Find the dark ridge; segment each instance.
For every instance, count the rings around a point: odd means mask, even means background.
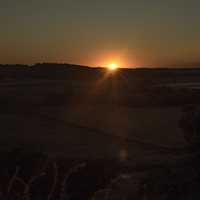
[[[34,80],[50,80],[77,81],[82,84],[83,83],[88,83],[88,81],[94,81],[102,79],[107,71],[107,69],[99,67],[93,68],[95,67],[83,66],[74,64],[70,64],[50,63],[37,63],[31,66],[29,65],[23,65],[19,64],[13,65],[9,64],[5,65],[0,65],[0,79],[7,81],[20,81],[27,80],[25,81]],[[121,87],[129,87],[132,85],[143,85],[147,83],[149,85],[156,84],[160,84],[168,82],[175,83],[184,78],[190,79],[194,82],[199,80],[200,74],[200,68],[187,68],[178,69],[164,68],[160,69],[156,68],[138,68],[134,69],[128,68],[120,68],[114,76],[110,76],[117,80],[120,80]],[[123,86],[125,83],[125,79],[128,84],[127,86]]]

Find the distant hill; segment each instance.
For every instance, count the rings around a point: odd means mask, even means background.
[[[76,79],[81,80],[85,79],[87,80],[89,79],[94,80],[106,72],[107,69],[99,67],[97,68],[93,68],[91,67],[72,64],[47,63],[46,63],[39,63],[32,65],[27,65],[15,64],[17,65],[5,64],[7,65],[0,64],[0,76],[1,80],[10,79],[22,80],[33,79],[52,79],[57,80]],[[128,68],[121,68],[118,74],[122,75],[129,79],[135,79],[140,78],[144,79],[146,78],[151,80],[154,79],[173,78],[171,77],[178,76],[200,76],[200,68],[184,68],[180,69],[174,68],[175,69],[169,68],[138,68],[134,69]]]

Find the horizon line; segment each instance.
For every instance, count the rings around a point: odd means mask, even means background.
[[[38,62],[31,64],[32,63],[27,64],[17,63],[0,63],[0,66],[24,66],[33,67],[39,65],[65,65],[81,67],[97,69],[103,69],[107,67],[105,66],[93,66],[78,64],[73,63],[55,62]],[[181,65],[168,65],[152,66],[154,65],[135,66],[119,67],[119,71],[121,69],[200,69],[200,62],[199,64],[189,65],[191,64]]]

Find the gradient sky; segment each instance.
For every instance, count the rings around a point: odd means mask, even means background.
[[[0,63],[25,63],[48,62],[61,62],[74,63],[93,66],[107,65],[110,62],[118,62],[122,67],[149,66],[195,65],[200,63],[200,0],[97,0],[11,0],[0,0]]]

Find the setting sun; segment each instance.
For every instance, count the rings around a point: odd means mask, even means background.
[[[113,71],[117,69],[118,68],[120,67],[115,63],[112,63],[108,65],[108,69]]]

